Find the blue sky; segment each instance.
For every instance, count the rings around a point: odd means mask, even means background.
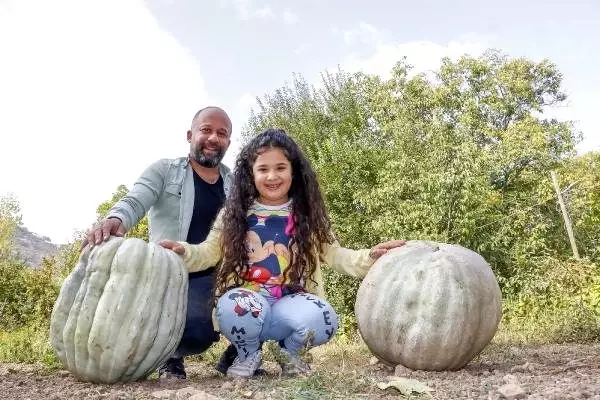
[[[297,72],[316,84],[322,71],[338,67],[385,75],[402,55],[420,71],[436,68],[442,56],[478,55],[488,48],[499,48],[511,56],[524,56],[538,61],[545,57],[556,63],[564,76],[564,91],[569,95],[568,106],[552,111],[557,117],[576,121],[585,138],[579,151],[600,150],[600,120],[594,106],[600,83],[596,70],[600,67],[600,6],[592,1],[505,1],[501,2],[445,1],[400,2],[379,0],[364,2],[323,1],[223,0],[207,1],[187,0],[52,0],[1,0],[0,5],[0,130],[2,135],[0,195],[13,192],[21,203],[25,226],[60,243],[68,241],[75,230],[86,229],[94,219],[96,206],[109,197],[118,184],[131,185],[144,168],[157,158],[184,155],[188,147],[184,135],[194,111],[208,104],[222,105],[232,116],[235,136],[246,119],[254,98],[280,87]],[[225,160],[230,165],[238,150],[235,139]]]

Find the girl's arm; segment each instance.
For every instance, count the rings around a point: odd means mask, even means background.
[[[375,262],[375,259],[370,257],[370,249],[365,249],[355,250],[342,247],[337,240],[334,243],[325,245],[324,251],[321,258],[323,262],[333,269],[341,273],[358,278],[363,278],[367,273],[372,264]]]
[[[209,233],[206,239],[201,243],[194,245],[185,242],[181,242],[166,240],[159,242],[161,246],[172,250],[181,256],[189,272],[195,272],[205,270],[217,264],[222,259],[222,249],[221,245],[222,237],[222,220],[223,208],[217,216]]]
[[[404,240],[393,240],[381,243],[375,246],[371,249],[365,249],[355,250],[341,247],[338,241],[325,246],[325,250],[322,256],[322,261],[335,270],[341,273],[358,278],[363,278],[367,273],[374,262],[389,250],[398,247],[402,246],[407,242]]]

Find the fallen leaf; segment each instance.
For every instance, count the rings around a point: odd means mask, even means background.
[[[382,390],[385,390],[391,387],[396,389],[403,395],[409,395],[413,393],[424,393],[428,394],[434,390],[418,380],[405,378],[399,378],[390,381],[386,383],[382,382],[377,383],[377,387]]]

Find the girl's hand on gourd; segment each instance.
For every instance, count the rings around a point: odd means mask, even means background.
[[[375,246],[370,250],[369,255],[372,259],[376,260],[384,254],[390,250],[395,248],[400,247],[406,244],[406,240],[390,240],[392,241],[387,241],[379,244]]]
[[[169,240],[163,240],[158,243],[158,244],[163,247],[167,249],[169,249],[173,251],[177,254],[183,256],[185,253],[185,247],[181,244],[175,241]]]

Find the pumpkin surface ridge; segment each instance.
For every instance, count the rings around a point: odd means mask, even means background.
[[[382,287],[381,291],[384,293],[388,293],[392,292],[391,288],[393,288],[395,283],[394,281],[390,279],[382,285]],[[374,305],[373,306],[373,311],[377,310],[383,307],[386,307],[385,298],[384,296],[379,296],[381,297],[378,297]],[[386,337],[392,334],[391,330],[385,330],[385,328],[386,327],[382,327],[384,330],[382,333]]]
[[[77,323],[76,336],[82,341],[81,346],[76,347],[76,368],[83,370],[86,374],[96,369],[93,357],[89,356],[95,352],[98,352],[98,346],[94,346],[88,339],[85,345],[83,343],[84,338],[91,338],[98,322],[99,304],[96,299],[101,298],[105,295],[104,288],[110,276],[110,269],[101,268],[88,268],[89,277],[87,286],[82,284],[81,288],[87,289],[84,295],[84,302],[82,302],[82,307],[86,312],[80,313]],[[78,364],[80,362],[85,362],[85,367]],[[83,351],[78,352],[79,349]]]
[[[91,331],[88,340],[87,346],[98,349],[95,357],[91,357],[90,361],[93,368],[85,373],[94,376],[101,370],[112,371],[111,360],[115,360],[116,355],[119,351],[119,341],[114,342],[110,339],[118,336],[119,330],[123,325],[124,316],[120,321],[120,314],[124,305],[122,299],[125,293],[121,292],[116,285],[126,285],[127,279],[120,279],[120,282],[115,282],[115,275],[122,273],[115,266],[115,262],[121,261],[118,250],[112,258],[110,262],[107,261],[99,264],[99,268],[103,265],[109,275],[109,279],[104,286],[103,295],[98,298],[98,309],[101,311],[94,316],[96,324],[93,331]],[[113,381],[112,373],[108,373],[108,381]],[[120,246],[126,245],[119,241]]]
[[[376,315],[376,311],[381,309],[387,307],[386,300],[385,296],[376,296],[375,302],[372,307],[372,311],[370,318]],[[377,289],[374,286],[370,289],[374,291],[379,290],[383,293],[388,293],[393,292],[394,285],[394,281],[391,279],[385,282],[381,285],[381,289]],[[392,331],[391,327],[382,326],[380,328],[383,332],[378,333],[384,337],[389,337],[392,335]],[[378,343],[374,345],[379,349],[383,343]],[[380,351],[386,351],[386,348],[381,348]],[[370,326],[374,326],[371,320]],[[384,254],[385,257],[387,254]]]
[[[427,266],[425,266],[423,260],[417,263],[416,267],[418,268],[414,277],[417,282],[414,287],[418,304],[430,303],[436,294],[431,285],[425,284],[423,286],[419,285],[420,281],[424,282],[428,281],[428,273],[422,270]],[[427,321],[423,319],[422,314],[416,312],[415,308],[409,311],[413,319],[409,321],[410,327],[407,336],[407,340],[416,351],[420,351],[420,349],[425,347],[423,342],[423,338],[420,334],[420,330],[423,325],[427,325]],[[433,331],[431,327],[427,327],[428,330]],[[417,290],[420,286],[424,290]]]
[[[457,360],[451,369],[457,369],[461,368],[465,365],[479,352],[476,348],[480,348],[488,342],[487,335],[482,330],[485,325],[482,317],[485,311],[480,307],[484,301],[487,290],[486,283],[483,279],[480,268],[475,268],[472,274],[472,279],[478,282],[474,285],[465,287],[465,295],[463,296],[466,301],[465,307],[467,311],[466,313],[469,317],[469,322],[470,326],[475,326],[479,329],[472,330],[468,330],[466,335],[463,334],[462,348],[466,348],[465,355],[460,361]],[[470,273],[466,266],[470,263],[469,259],[464,252],[459,254],[455,254],[456,261],[461,266],[458,270],[461,275],[460,280],[462,282],[469,281]],[[478,262],[486,263],[482,257],[477,257]],[[480,287],[480,291],[475,290]]]
[[[75,301],[81,282],[84,278],[85,272],[84,264],[80,262],[76,266],[71,274],[65,280],[67,284],[61,296],[60,294],[55,304],[59,305],[54,307],[51,316],[50,339],[59,359],[66,359],[65,343],[63,334],[60,330],[64,328],[68,319],[70,311]],[[89,250],[85,250],[81,257],[86,263],[89,257]]]
[[[158,334],[158,322],[160,318],[160,313],[151,313],[149,302],[141,302],[142,308],[143,315],[150,315],[150,318],[142,319],[140,323],[143,333],[140,341],[135,348],[133,362],[126,371],[124,375],[125,379],[136,379],[140,376],[144,375],[149,367],[156,361],[152,350]],[[163,260],[159,259],[156,263],[160,266],[164,264],[164,268],[157,268],[152,271],[148,270],[147,274],[152,278],[147,290],[151,292],[160,289],[161,297],[161,304],[164,300],[164,289],[171,284],[168,266]],[[159,257],[152,248],[152,256]],[[146,345],[140,348],[141,343]],[[147,257],[149,262],[152,257]],[[151,297],[155,293],[149,293]],[[155,288],[153,291],[149,288]]]
[[[67,324],[69,328],[65,330],[66,339],[65,342],[77,341],[77,330],[80,312],[82,307],[85,294],[87,291],[87,283],[89,280],[90,271],[86,269],[77,294],[67,320]],[[66,354],[69,356],[69,365],[73,368],[77,368],[77,354],[75,352]]]
[[[442,352],[443,348],[448,345],[448,341],[455,337],[456,333],[456,328],[449,324],[440,324],[442,316],[450,313],[449,318],[456,318],[452,315],[452,310],[449,309],[449,304],[444,300],[447,298],[455,298],[456,289],[454,286],[445,284],[451,279],[452,271],[445,267],[437,260],[435,260],[437,269],[430,272],[433,274],[439,274],[439,278],[429,276],[427,280],[433,282],[428,288],[433,294],[427,307],[432,307],[433,303],[438,305],[432,312],[435,315],[430,320],[433,325],[430,328],[430,340],[435,343],[440,343],[439,347],[432,351],[440,351],[440,357],[434,368],[439,368],[448,362],[448,358],[453,357],[446,352]],[[446,287],[449,292],[441,291],[439,286]]]
[[[143,317],[146,315],[153,315],[149,311],[150,303],[143,300],[153,295],[152,291],[160,288],[165,283],[156,280],[157,276],[151,268],[142,268],[137,274],[139,291],[138,289],[133,296],[129,313],[130,317],[128,324],[129,328],[125,333],[130,344],[129,348],[123,349],[124,353],[122,357],[131,364],[122,363],[128,367],[123,371],[119,371],[118,375],[122,375],[127,378],[131,377],[138,367],[141,358],[146,354],[147,357],[149,348],[147,338],[152,333],[148,328],[148,321]],[[151,246],[147,251],[145,248],[145,243],[136,244],[135,251],[131,252],[138,258],[144,257],[144,261],[141,265],[145,266],[149,265],[155,255],[155,249]],[[156,263],[160,266],[164,263],[159,258]],[[141,335],[140,340],[129,340],[137,337]],[[139,348],[143,344],[147,348]],[[157,253],[156,257],[161,257]],[[161,270],[161,267],[155,269]]]
[[[170,292],[166,294],[168,297],[165,302],[169,307],[164,308],[159,315],[160,321],[172,319],[172,315],[181,314],[185,315],[186,311],[185,292],[181,292],[177,297],[177,293]],[[177,332],[174,332],[175,327],[165,323],[162,323],[158,326],[168,328],[169,332],[169,346],[165,348],[164,353],[160,356],[163,358],[169,356],[168,352],[174,350],[178,343],[178,336]],[[182,280],[182,275],[179,271],[177,275],[171,273],[169,276],[170,282],[177,282],[178,286]],[[183,331],[183,327],[181,327],[181,334]],[[174,255],[172,257],[180,257]]]
[[[475,341],[471,349],[473,349],[469,355],[470,360],[471,359],[478,355],[481,351],[485,345],[491,338],[489,334],[484,332],[483,335],[474,338]],[[478,318],[477,325],[481,327],[485,326],[485,319],[488,318],[487,311],[487,304],[486,304],[489,300],[484,297],[483,293],[479,293],[478,304],[482,306],[482,307],[478,314]],[[485,271],[480,271],[477,275],[479,282],[478,284],[483,287],[487,286],[485,279]],[[490,289],[487,287],[486,291]]]
[[[161,263],[161,253],[156,253],[154,246],[146,246],[145,242],[132,242],[132,246],[135,246],[135,250],[129,252],[131,258],[136,259],[144,259],[136,276],[136,289],[131,298],[128,314],[129,316],[127,324],[128,328],[122,332],[125,341],[128,345],[124,347],[122,356],[124,368],[119,371],[118,375],[127,376],[130,369],[134,369],[135,365],[139,363],[138,354],[140,344],[144,342],[144,338],[148,331],[143,322],[150,306],[149,302],[143,300],[152,297],[155,283],[156,285],[154,270],[148,267],[156,256],[155,262],[159,270]],[[151,343],[146,350],[147,352],[151,347]]]
[[[119,375],[116,370],[122,369],[123,359],[123,355],[127,350],[123,348],[127,342],[128,335],[127,331],[133,324],[124,322],[130,317],[132,301],[136,293],[135,288],[138,282],[139,271],[141,263],[134,262],[131,268],[130,261],[126,255],[133,253],[136,257],[134,260],[139,256],[133,247],[122,244],[128,250],[124,255],[124,251],[118,251],[111,263],[111,270],[115,272],[111,277],[106,287],[106,293],[110,295],[101,298],[100,303],[109,305],[115,304],[115,311],[112,315],[111,322],[116,340],[116,346],[111,349],[107,362],[108,380],[111,381],[115,379],[115,375]]]
[[[469,325],[479,312],[473,312],[472,301],[474,297],[470,295],[469,290],[461,285],[460,288],[461,294],[460,299],[464,308],[467,312],[459,314],[458,318],[462,320],[459,326],[465,327]],[[460,332],[456,332],[455,334],[458,340],[457,347],[461,349],[465,348],[472,348],[473,342],[478,332],[470,331],[466,329],[462,329]],[[465,357],[458,357],[453,361],[452,359],[448,360],[448,368],[453,370],[462,366]],[[464,282],[467,277],[466,272],[464,267],[459,266],[455,271],[459,275],[457,283]],[[452,261],[454,262],[463,263],[458,256]],[[478,274],[474,273],[474,279],[478,279]],[[459,286],[451,285],[458,291]],[[468,358],[469,352],[467,351],[466,357]]]
[[[176,315],[186,315],[187,297],[187,291],[181,291],[178,292],[168,291],[165,295],[164,307],[158,315],[159,321],[157,335],[162,337],[166,334],[168,338],[168,342],[163,351],[159,354],[158,359],[164,361],[175,349],[183,333],[184,325],[177,326],[166,323]],[[169,272],[169,286],[177,285],[178,287],[184,285],[187,287],[187,275],[185,276],[181,269]],[[181,261],[176,253],[167,252],[162,254],[176,265]],[[169,330],[165,334],[164,330]],[[170,262],[165,264],[171,265]],[[157,343],[153,342],[153,346]],[[143,367],[140,364],[140,369]]]
[[[78,370],[86,371],[90,368],[88,347],[82,344],[89,335],[98,307],[98,303],[96,299],[100,296],[99,289],[105,284],[108,279],[109,274],[105,272],[102,268],[93,268],[86,268],[85,277],[79,289],[79,293],[77,306],[71,310],[77,312],[74,316],[75,320],[73,334],[73,340],[80,345],[75,347],[74,356],[74,368]],[[92,265],[102,265],[96,262],[96,258],[100,258],[102,254],[92,251],[91,257]],[[115,252],[119,248],[113,244],[108,248],[110,252]]]
[[[401,350],[406,344],[406,340],[410,340],[410,327],[415,321],[417,317],[414,313],[411,313],[406,302],[400,301],[398,313],[402,313],[406,316],[404,318],[396,319],[396,324],[401,325],[396,333],[396,343],[401,344],[397,349],[395,356],[400,358],[404,357]],[[420,302],[421,297],[425,293],[416,291],[416,285],[412,285],[410,281],[415,279],[415,277],[410,275],[405,271],[399,271],[399,279],[396,286],[404,287],[406,292],[414,294],[416,302]],[[387,267],[392,274],[394,265],[388,263]],[[404,332],[404,336],[398,334],[398,332]],[[386,303],[387,308],[391,306]],[[395,334],[390,331],[390,335]]]
[[[155,347],[157,347],[156,338],[159,332],[158,328],[162,313],[166,310],[162,308],[159,313],[154,313],[153,323],[152,324],[155,328],[151,330],[145,329],[146,335],[141,342],[148,343],[146,353],[141,359],[136,358],[135,362],[132,366],[126,373],[126,377],[130,377],[136,379],[144,375],[153,364],[164,357],[162,353],[156,355]],[[162,289],[173,285],[173,274],[170,270],[169,260],[165,258],[166,253],[156,252],[156,248],[151,245],[153,256],[161,257],[156,264],[160,265],[164,265],[164,268],[157,268],[156,271],[149,271],[153,278],[153,284],[149,287],[155,287],[154,284],[156,281]],[[166,291],[161,289],[161,303],[165,304]],[[145,303],[145,309],[152,307],[150,303]],[[149,320],[145,323],[150,324]]]
[[[87,283],[89,271],[86,269],[84,269],[82,279],[75,297],[74,298],[73,305],[70,312],[67,317],[67,324],[68,328],[65,331],[65,342],[74,342],[76,338],[76,332],[78,316],[82,303],[82,298],[86,290],[82,284]],[[69,367],[76,368],[75,357],[75,353],[68,352],[67,354],[68,360]]]

